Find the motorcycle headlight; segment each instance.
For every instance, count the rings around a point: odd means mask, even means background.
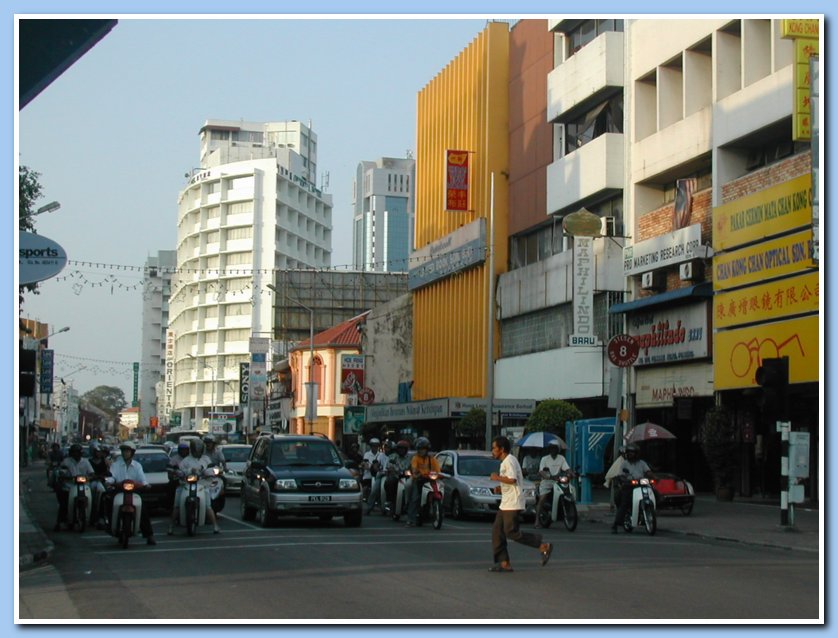
[[[122,485],[122,489],[125,491],[129,491],[129,492],[134,490],[135,486],[134,482],[129,480],[125,480]]]
[[[473,496],[486,496],[490,497],[494,495],[489,487],[469,487],[469,493]]]
[[[77,476],[74,481],[78,484],[83,484],[87,483],[87,478],[84,476]]]
[[[187,477],[186,479],[187,483],[194,483],[198,481],[198,476],[193,474],[188,476]]]
[[[562,476],[559,480],[561,484],[566,484],[569,482],[569,478],[566,476]]]
[[[525,498],[534,498],[535,494],[535,490],[532,488],[527,488],[522,490],[522,492]]]
[[[272,489],[277,490],[293,490],[297,489],[297,485],[295,479],[278,479],[273,483]]]
[[[339,489],[344,490],[359,490],[359,485],[356,479],[352,478],[342,478],[339,482]]]

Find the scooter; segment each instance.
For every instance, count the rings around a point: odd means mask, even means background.
[[[384,489],[384,481],[382,481],[382,497],[385,504],[384,511],[391,516],[393,521],[399,521],[401,516],[406,513],[407,505],[405,496],[409,482],[409,469],[406,473],[402,473],[398,478],[396,490],[395,501],[388,503]]]
[[[630,483],[632,487],[632,505],[630,514],[625,518],[623,523],[625,531],[630,532],[636,527],[643,527],[649,535],[654,535],[656,531],[656,502],[653,489],[654,479],[642,478],[638,479],[631,479]]]
[[[443,507],[444,485],[438,472],[430,472],[428,479],[422,482],[417,526],[421,526],[424,520],[431,520],[433,528],[437,530],[441,528],[443,520]]]
[[[179,501],[176,505],[178,509],[178,520],[186,527],[188,536],[195,536],[198,527],[205,525],[208,499],[207,485],[201,479],[197,473],[191,473],[185,476],[181,474],[181,482],[182,488]],[[217,468],[209,468],[203,472],[208,478],[212,477]]]
[[[126,479],[118,486],[118,490],[113,499],[109,524],[110,534],[116,538],[118,542],[123,548],[127,548],[129,539],[137,534],[140,527],[140,520],[142,508],[142,499],[136,490],[138,486],[131,479]],[[116,486],[113,478],[109,477],[105,480],[110,487]]]
[[[566,528],[571,532],[576,529],[578,521],[578,515],[575,498],[575,488],[570,480],[570,475],[561,471],[555,478],[549,478],[545,470],[544,477],[536,486],[536,519],[539,525],[544,528],[549,528],[552,522],[562,519]]]
[[[220,513],[223,509],[226,502],[226,492],[222,469],[218,466],[212,466],[205,471],[206,483],[206,487],[210,500],[210,504],[215,514]]]
[[[87,525],[88,508],[92,502],[91,495],[91,489],[87,477],[79,475],[70,479],[68,497],[68,523],[71,528],[84,532]]]

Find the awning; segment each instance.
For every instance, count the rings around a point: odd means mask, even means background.
[[[693,286],[681,288],[663,293],[649,296],[633,301],[612,305],[609,310],[609,314],[618,314],[630,312],[644,308],[662,304],[680,301],[685,302],[695,298],[709,298],[713,296],[712,282],[704,282]]]

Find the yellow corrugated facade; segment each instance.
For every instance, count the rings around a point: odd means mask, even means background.
[[[489,23],[470,45],[428,84],[418,95],[417,116],[416,208],[416,249],[420,248],[481,217],[489,219],[490,214],[491,176],[494,171],[495,274],[505,272],[507,261],[507,206],[508,134],[509,31],[506,22]],[[414,375],[413,400],[419,400],[451,396],[470,397],[485,396],[487,379],[488,303],[487,262],[430,284],[414,292]],[[445,153],[447,149],[471,150],[470,212],[448,212],[444,211],[445,171]],[[494,337],[496,357],[498,338],[498,327],[496,322]]]

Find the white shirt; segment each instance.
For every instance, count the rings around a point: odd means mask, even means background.
[[[61,466],[69,471],[72,477],[81,476],[88,476],[94,474],[94,471],[89,461],[83,457],[77,463],[73,458],[68,456],[62,461]]]
[[[180,471],[187,475],[193,472],[199,475],[201,475],[204,469],[206,469],[211,463],[210,458],[203,454],[200,458],[195,458],[191,454],[182,460],[179,466]]]
[[[547,469],[552,477],[562,471],[569,471],[570,467],[563,455],[557,454],[555,458],[548,454],[541,459],[539,470]]]
[[[380,451],[375,455],[371,450],[365,452],[363,456],[363,460],[368,462],[371,465],[373,461],[377,460],[380,465],[379,472],[384,471],[388,462],[387,457],[384,453]],[[363,479],[371,479],[372,476],[367,467],[364,472]]]
[[[118,484],[127,479],[131,480],[140,485],[146,485],[147,481],[142,466],[136,461],[132,460],[130,465],[126,465],[124,459],[120,456],[110,467],[111,475]]]
[[[516,481],[513,485],[501,481],[501,500],[499,509],[504,510],[524,510],[526,507],[526,501],[521,487],[523,483],[523,476],[521,467],[516,457],[508,453],[506,457],[501,463],[499,471],[500,476],[505,477],[512,478]]]

